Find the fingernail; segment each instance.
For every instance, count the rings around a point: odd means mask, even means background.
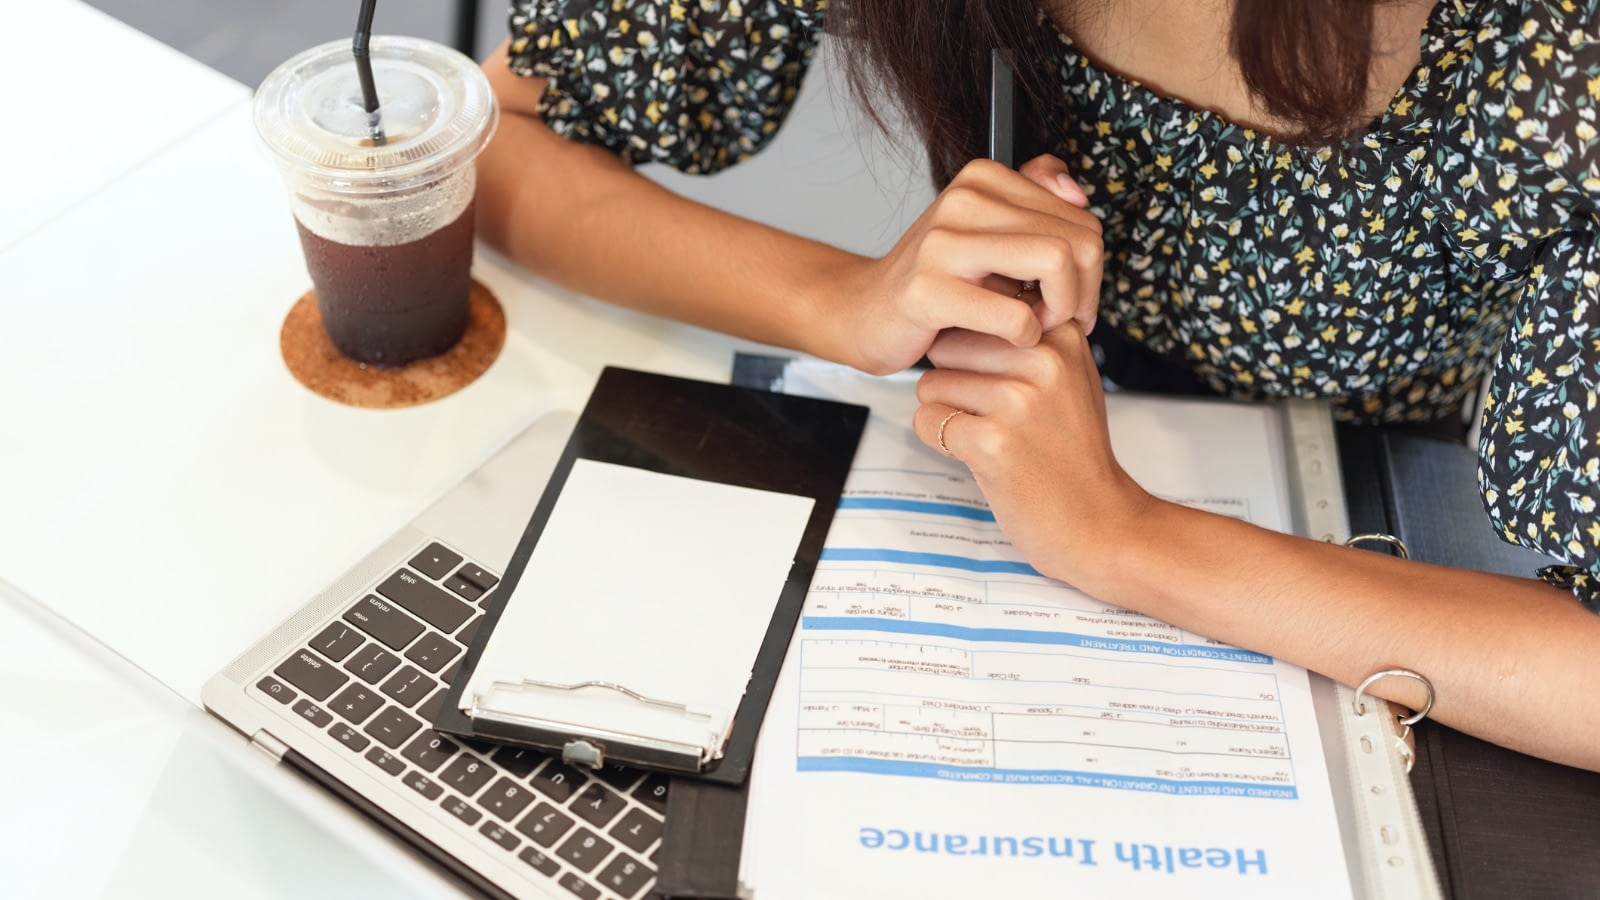
[[[1059,187],[1062,198],[1066,201],[1075,205],[1082,206],[1087,206],[1087,196],[1080,186],[1067,173],[1061,173],[1056,176],[1056,181]]]

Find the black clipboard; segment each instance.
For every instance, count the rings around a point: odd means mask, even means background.
[[[535,747],[590,766],[617,764],[650,768],[722,785],[741,785],[748,777],[760,724],[789,644],[868,414],[864,407],[607,366],[601,375],[499,584],[486,604],[486,615],[433,722],[438,730],[468,738]],[[596,735],[580,727],[552,728],[546,720],[533,723],[463,712],[465,690],[508,606],[518,600],[517,588],[574,469],[581,462],[615,465],[662,475],[810,498],[809,513],[725,739],[715,755],[690,766],[612,734]],[[605,634],[565,636],[572,641],[605,641]],[[673,649],[663,648],[663,665],[671,665]]]

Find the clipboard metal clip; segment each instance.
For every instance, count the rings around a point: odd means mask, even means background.
[[[577,690],[585,688],[599,688],[614,691],[641,702],[679,711],[688,711],[687,705],[675,702],[651,698],[632,690],[624,685],[613,682],[590,680],[575,683],[565,684],[532,679],[523,679],[520,685],[502,681],[495,682],[493,687],[500,688],[536,687],[559,690]]]
[[[474,694],[467,715],[481,728],[487,725],[498,736],[560,751],[563,761],[598,768],[608,761],[697,773],[720,754],[721,746],[715,739],[714,715],[693,710],[686,704],[650,697],[617,683],[596,680],[568,683],[523,679],[519,681],[495,680],[486,692]],[[491,702],[494,695],[513,697],[548,691],[571,700],[577,691],[594,690],[620,695],[642,706],[625,716],[580,725],[573,715],[544,715],[531,713],[525,708],[513,709]],[[687,732],[706,736],[704,741],[684,739]],[[653,726],[664,722],[678,726],[665,730]]]

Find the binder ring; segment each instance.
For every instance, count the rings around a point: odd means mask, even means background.
[[[1368,533],[1354,536],[1345,541],[1344,546],[1353,547],[1360,543],[1367,542],[1379,542],[1389,545],[1397,551],[1400,558],[1409,560],[1409,552],[1405,544],[1396,536],[1384,533]]]
[[[1367,710],[1363,699],[1368,689],[1378,681],[1386,677],[1405,677],[1416,681],[1422,685],[1425,691],[1425,701],[1421,709],[1406,717],[1398,717],[1399,723],[1408,729],[1428,715],[1434,703],[1434,688],[1427,678],[1412,670],[1399,667],[1393,667],[1380,670],[1368,676],[1356,687],[1353,702],[1353,708],[1356,715],[1364,716]]]

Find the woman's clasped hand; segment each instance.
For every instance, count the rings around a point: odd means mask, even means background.
[[[1032,347],[1017,347],[992,336],[963,331],[947,331],[936,340],[928,355],[936,367],[919,377],[914,427],[922,441],[968,465],[1008,539],[1041,573],[1084,587],[1098,582],[1106,549],[1137,538],[1138,527],[1151,497],[1124,472],[1111,451],[1102,385],[1086,338],[1078,321],[1071,320],[1047,331]]]
[[[822,327],[838,327],[841,342],[854,342],[847,354],[861,370],[881,375],[903,369],[925,356],[939,331],[950,327],[994,336],[1020,348],[1035,345],[1043,331],[1073,320],[1086,332],[1094,326],[1099,302],[1104,248],[1100,220],[1086,208],[1086,197],[1059,158],[1047,155],[1034,158],[1016,171],[986,159],[966,165],[883,257],[861,260],[839,294],[850,299],[845,316]],[[1037,288],[1019,293],[1023,283]]]

